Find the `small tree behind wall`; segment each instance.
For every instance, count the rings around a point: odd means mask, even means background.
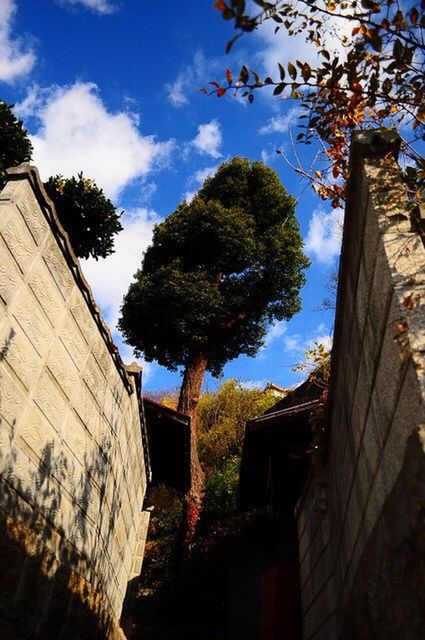
[[[105,258],[114,252],[114,236],[122,230],[120,220],[121,214],[117,213],[115,207],[93,180],[85,178],[81,172],[77,178],[73,177],[66,179],[59,175],[49,178],[44,186],[55,207],[56,211],[61,223],[68,234],[76,256],[80,258]],[[33,147],[27,131],[13,113],[13,105],[9,105],[0,98],[0,190],[4,187],[6,180],[6,169],[16,166],[24,162],[29,162],[32,158]]]
[[[191,203],[183,203],[163,222],[155,227],[152,244],[146,251],[142,265],[124,299],[119,325],[128,343],[148,361],[156,360],[171,370],[184,369],[178,409],[191,417],[191,469],[192,485],[184,500],[183,535],[187,541],[192,538],[202,505],[203,477],[197,454],[197,410],[202,383],[207,370],[218,376],[226,363],[242,354],[254,356],[260,347],[268,326],[272,321],[291,318],[300,308],[299,291],[304,282],[304,270],[309,263],[302,251],[302,241],[294,211],[295,201],[285,190],[275,172],[262,163],[236,158],[221,166],[213,177],[208,179]]]
[[[54,203],[59,219],[69,236],[75,254],[80,258],[105,258],[114,252],[114,236],[123,229],[120,220],[122,214],[118,214],[112,202],[104,195],[103,190],[99,188],[93,180],[85,178],[81,172],[77,178],[73,177],[66,179],[59,175],[50,178],[44,185],[47,193]]]
[[[32,146],[22,122],[16,118],[12,110],[13,105],[9,105],[0,98],[0,190],[4,186],[6,175],[5,170],[10,167],[16,166],[21,163],[30,160],[32,155]]]

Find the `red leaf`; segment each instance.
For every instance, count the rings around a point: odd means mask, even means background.
[[[225,95],[226,91],[226,89],[222,87],[220,87],[217,91],[217,97],[221,97],[221,96]]]
[[[227,68],[226,71],[226,78],[229,84],[231,85],[233,81],[233,77],[231,72],[229,68]]]
[[[217,0],[214,4],[214,8],[222,12],[226,9],[226,6],[224,0]]]
[[[227,44],[226,47],[226,54],[228,54],[233,46],[233,45],[243,34],[243,32],[236,34]]]

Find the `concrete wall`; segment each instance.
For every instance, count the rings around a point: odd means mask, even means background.
[[[0,197],[0,526],[0,637],[11,638],[114,638],[128,581],[139,568],[137,546],[143,543],[141,511],[146,484],[146,474],[139,413],[140,371],[126,371],[101,317],[51,204],[43,192],[35,171],[25,165],[14,171]]]
[[[326,474],[327,490],[320,489],[311,478],[297,507],[300,551],[304,639],[423,639],[425,620],[425,368],[425,250],[420,236],[410,222],[395,157],[397,142],[392,135],[363,132],[354,137],[351,156],[351,174],[344,229],[332,365],[329,420],[331,442]],[[319,515],[324,499],[327,503],[326,515]]]

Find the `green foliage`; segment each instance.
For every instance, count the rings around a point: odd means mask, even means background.
[[[61,223],[68,234],[74,251],[77,257],[82,258],[94,257],[96,260],[100,257],[104,258],[113,253],[114,249],[114,235],[122,230],[120,216],[111,202],[104,194],[102,189],[98,188],[94,181],[83,177],[82,173],[76,178],[65,179],[59,175],[50,178],[44,186],[49,196],[55,204],[56,211]]]
[[[178,529],[181,516],[181,508],[182,510],[181,498],[176,490],[161,484],[159,487],[151,488],[146,499],[146,503],[155,505],[150,521],[150,537],[155,539],[169,536],[173,536]]]
[[[207,180],[192,202],[180,204],[176,211],[154,229],[153,244],[147,249],[142,265],[124,300],[119,325],[129,343],[149,361],[155,360],[172,370],[185,365],[193,353],[206,353],[209,371],[218,375],[226,362],[242,354],[253,355],[257,352],[270,322],[292,317],[300,308],[299,288],[304,284],[303,271],[309,264],[302,251],[302,242],[294,210],[295,201],[285,190],[274,171],[259,162],[250,162],[246,159],[236,158],[220,167],[215,175]]]
[[[199,402],[199,438],[198,443],[199,455],[206,478],[205,491],[201,524],[200,539],[210,536],[217,526],[226,529],[226,519],[235,517],[236,511],[236,502],[240,463],[245,425],[246,421],[263,413],[276,402],[276,397],[269,391],[265,392],[258,388],[246,388],[233,378],[224,381],[216,391],[203,393]],[[151,518],[150,535],[156,539],[175,535],[178,530],[179,517],[181,513],[181,500],[176,492],[162,486],[150,492],[149,501],[156,505]],[[155,400],[169,406],[175,406],[178,394],[173,390],[155,393]]]
[[[308,372],[308,379],[327,394],[329,388],[330,378],[331,354],[331,350],[324,345],[323,343],[315,342],[313,348],[306,351],[305,354],[305,361],[293,367],[294,371]]]
[[[205,486],[204,511],[204,515],[213,523],[230,514],[235,513],[236,509],[237,487],[238,489],[240,462],[240,456],[233,455],[227,458],[221,468],[214,470]]]
[[[9,105],[0,98],[0,189],[4,186],[5,176],[5,169],[16,166],[23,162],[30,161],[32,154],[32,145],[23,126],[23,122],[16,118],[12,111],[13,105]]]
[[[246,388],[242,386],[234,379],[230,379],[223,382],[217,391],[202,394],[199,404],[199,456],[208,479],[215,470],[223,466],[230,457],[240,456],[246,421],[261,414],[277,401],[271,392],[264,392],[257,388]]]
[[[179,535],[179,515],[182,505],[176,493],[164,487],[152,490],[149,496],[149,503],[154,505],[143,567],[143,591],[148,595],[141,599],[143,606],[142,631],[154,628],[158,638],[178,637],[191,638],[224,637],[226,624],[226,602],[228,566],[242,549],[249,553],[251,539],[259,540],[270,527],[270,517],[258,512],[247,514],[238,513],[236,506],[244,422],[262,413],[277,401],[271,392],[264,392],[257,388],[245,388],[235,380],[230,379],[223,382],[216,391],[202,394],[199,403],[199,452],[206,476],[205,493],[200,521],[189,554],[178,553]],[[172,406],[177,400],[175,389],[156,393],[155,400]]]
[[[327,410],[327,405],[330,381],[331,363],[331,351],[325,347],[322,343],[316,343],[313,349],[307,350],[305,354],[306,358],[304,363],[297,365],[293,370],[304,371],[308,371],[308,380],[322,390],[321,398],[322,404],[311,412],[310,423],[313,433],[313,437],[310,450],[310,458],[314,477],[319,489],[325,489],[327,486],[326,478],[327,474],[326,464],[329,451],[329,434]],[[321,495],[320,500],[321,505],[316,513],[321,518],[327,507],[326,499]]]

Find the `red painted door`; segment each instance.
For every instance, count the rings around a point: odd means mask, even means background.
[[[282,562],[266,568],[261,572],[260,597],[261,597],[260,608],[259,640],[302,640],[301,627],[299,572],[298,565]]]

